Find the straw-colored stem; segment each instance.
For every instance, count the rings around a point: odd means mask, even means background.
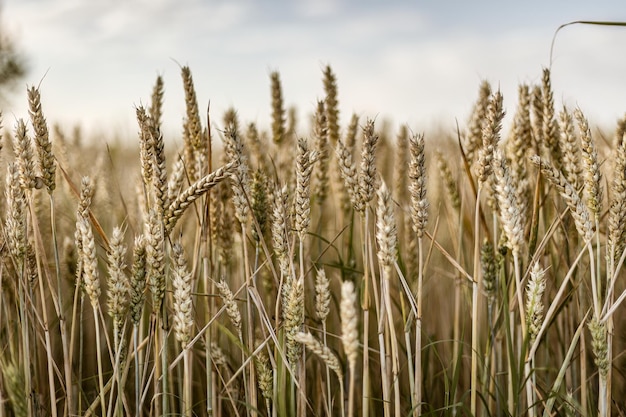
[[[57,405],[55,379],[55,363],[52,356],[53,351],[50,333],[48,314],[48,309],[46,301],[47,297],[44,288],[44,282],[47,281],[43,275],[38,244],[34,244],[37,261],[38,285],[41,301],[41,313],[42,325],[44,332],[44,338],[46,350],[48,374],[48,385],[50,396],[50,409],[52,417],[57,417]],[[39,232],[35,218],[35,211],[32,203],[32,199],[29,198],[29,204],[31,213],[33,232],[37,238]]]
[[[363,313],[363,367],[362,376],[363,380],[362,393],[362,413],[363,417],[369,417],[370,376],[369,361],[369,321],[370,305],[369,282],[369,263],[367,259],[368,252],[367,247],[368,243],[367,232],[367,226],[368,216],[366,210],[364,216],[361,216],[361,220],[363,244],[363,252],[362,256],[364,269],[363,283],[361,299],[361,305]]]
[[[161,377],[162,379],[162,412],[164,416],[169,414],[169,371],[168,341],[169,327],[165,299],[164,297],[161,304],[161,319],[159,322],[160,326],[161,346],[160,356],[162,373]]]
[[[96,345],[97,361],[98,377],[100,405],[102,411],[102,415],[106,415],[107,410],[106,405],[105,393],[102,357],[101,346],[101,335],[99,321],[98,319],[99,315],[99,308],[97,304],[92,304],[93,310],[94,325],[95,329],[96,337]]]
[[[185,348],[183,359],[183,365],[184,369],[183,378],[183,397],[184,417],[191,417],[193,413],[192,390],[192,376],[192,350],[188,348]]]
[[[422,383],[423,377],[421,353],[422,347],[422,342],[421,337],[422,329],[423,293],[422,295],[423,287],[423,237],[418,237],[418,278],[417,303],[417,315],[415,327],[415,361],[414,382],[416,398],[416,408],[414,412],[414,416],[420,416],[422,412]]]
[[[213,338],[212,330],[210,326],[208,326],[204,334],[205,338],[205,356],[206,378],[206,409],[208,417],[213,415],[213,400],[214,402],[213,389],[214,382],[213,377],[213,369],[212,358],[210,348]],[[205,291],[209,291],[209,294],[215,294],[215,283],[210,278],[211,271],[209,263],[209,259],[206,255],[203,259],[203,281]],[[209,323],[215,310],[215,301],[214,297],[209,297],[205,314],[205,321]]]
[[[61,279],[61,272],[60,268],[61,264],[59,255],[55,214],[55,205],[52,193],[49,194],[50,206],[50,215],[51,227],[55,265],[55,272],[57,280],[57,303],[59,307],[58,316],[60,333],[64,362],[65,389],[66,397],[66,409],[67,415],[73,415],[75,412],[72,385],[72,373],[69,350],[66,317],[63,308],[63,303]]]
[[[20,274],[18,290],[20,322],[21,326],[22,351],[24,367],[25,387],[26,392],[32,392],[32,378],[30,370],[31,368],[31,351],[30,347],[29,318],[26,312],[26,298],[25,271],[24,264],[22,261],[20,267],[19,265]],[[28,404],[28,416],[33,416],[33,399],[29,397]]]
[[[306,350],[302,349],[302,358],[298,368],[298,389],[299,393],[297,402],[298,416],[302,417],[306,417],[306,406],[307,402],[306,393]],[[304,235],[301,235],[299,241],[299,267],[300,271],[299,278],[304,283],[305,270],[304,257]]]
[[[383,321],[386,314],[386,310],[383,305],[381,308],[378,330],[379,347],[380,357],[380,365],[383,399],[383,414],[386,416],[391,416],[391,402],[389,390],[388,369],[387,365],[385,341],[385,333],[384,329],[385,325]]]
[[[392,371],[392,375],[394,390],[394,397],[395,405],[394,409],[396,417],[400,417],[402,413],[400,396],[399,365],[399,356],[398,341],[395,329],[391,300],[389,280],[390,280],[390,273],[385,273],[385,299],[387,314],[387,320],[391,349]]]
[[[327,405],[326,405],[328,413],[332,413],[332,398],[330,378],[330,369],[327,364],[325,364],[326,382],[326,387]],[[327,347],[327,323],[325,318],[322,322],[322,337],[323,345]],[[342,406],[343,408],[343,403]]]
[[[348,412],[347,417],[354,417],[354,410],[355,382],[356,374],[355,370],[355,366],[350,366],[350,376],[349,383],[350,385],[348,391]],[[344,412],[343,397],[343,381],[340,381],[341,389],[341,397],[342,405],[341,403],[342,416]]]
[[[140,399],[141,386],[140,385],[140,377],[142,365],[139,360],[139,353],[138,349],[139,341],[138,342],[139,334],[139,326],[134,324],[133,329],[133,346],[135,369],[135,416],[141,417],[142,413],[142,409]]]
[[[478,364],[479,342],[478,338],[479,328],[479,322],[478,318],[479,308],[479,302],[480,268],[480,229],[479,225],[480,213],[480,198],[482,187],[482,182],[478,188],[476,195],[476,200],[474,225],[474,267],[472,285],[472,340],[471,365],[470,400],[470,412],[472,416],[476,416],[477,410],[478,370]]]
[[[246,381],[245,371],[243,374],[244,376],[244,383],[246,394],[246,399],[252,408],[250,412],[252,417],[256,417],[258,406],[256,384],[256,372],[253,361],[250,361],[249,366],[249,380]],[[242,254],[244,262],[244,282],[247,287],[255,287],[255,283],[250,274],[249,258],[245,232],[246,230],[246,225],[241,223]],[[248,322],[247,331],[247,348],[249,352],[253,352],[254,348],[253,344],[254,338],[254,313],[252,309],[253,304],[250,298],[250,291],[246,291],[247,303],[247,318]]]

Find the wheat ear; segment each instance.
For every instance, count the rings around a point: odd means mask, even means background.
[[[56,184],[55,180],[56,162],[52,150],[52,145],[49,139],[49,133],[47,123],[42,111],[40,93],[34,86],[28,89],[29,112],[34,131],[34,139],[37,146],[38,160],[43,182],[50,194],[54,191]]]
[[[358,354],[359,345],[358,318],[356,305],[357,297],[353,281],[343,281],[341,291],[341,302],[340,307],[342,334],[341,338],[350,369],[350,379],[348,409],[348,417],[354,416],[354,391],[356,387],[354,386],[356,378],[355,371]]]
[[[275,71],[270,74],[271,86],[272,127],[272,139],[274,143],[278,145],[282,143],[285,136],[285,126],[286,122],[280,77],[279,72]]]

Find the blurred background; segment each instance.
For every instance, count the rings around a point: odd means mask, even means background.
[[[0,9],[0,32],[11,40],[26,69],[11,91],[3,87],[4,126],[13,127],[15,118],[26,116],[26,85],[40,84],[44,111],[49,121],[80,126],[87,135],[113,135],[136,139],[135,105],[147,103],[157,74],[165,79],[164,129],[166,137],[180,137],[184,106],[179,64],[191,66],[201,110],[210,102],[214,122],[218,123],[225,108],[235,107],[243,121],[255,121],[261,127],[270,126],[270,71],[280,71],[286,106],[296,106],[301,122],[312,112],[317,99],[323,97],[322,68],[330,63],[338,79],[340,115],[344,124],[353,112],[386,120],[395,125],[406,122],[413,130],[454,129],[455,119],[464,124],[483,78],[502,90],[510,115],[516,106],[518,83],[539,83],[542,69],[550,65],[550,45],[556,29],[562,24],[576,20],[626,21],[624,1],[505,1],[311,0],[285,1],[219,0],[5,0]],[[557,105],[580,106],[592,123],[612,129],[616,120],[626,112],[626,27],[590,26],[573,25],[563,29],[557,36],[551,69]]]

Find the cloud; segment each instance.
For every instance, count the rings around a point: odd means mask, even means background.
[[[296,15],[307,18],[311,18],[328,17],[339,12],[341,7],[339,0],[302,0],[295,3],[295,7]]]
[[[510,22],[505,29],[474,22],[474,28],[453,29],[460,16],[396,1],[386,3],[335,0],[319,3],[309,0],[295,5],[267,4],[263,6],[251,1],[153,0],[106,1],[93,3],[76,0],[9,0],[5,13],[12,15],[11,25],[19,28],[19,39],[32,59],[31,83],[50,70],[43,84],[43,98],[50,120],[79,121],[89,126],[115,124],[135,127],[133,106],[147,100],[156,75],[163,74],[166,84],[165,117],[172,134],[179,135],[184,103],[178,65],[172,59],[191,66],[201,108],[211,100],[214,121],[220,120],[222,111],[234,104],[243,120],[253,120],[266,127],[270,122],[269,71],[280,70],[286,103],[297,105],[301,116],[313,111],[315,101],[323,96],[321,77],[323,66],[330,63],[338,77],[342,119],[347,120],[352,112],[391,118],[397,123],[409,122],[414,130],[438,120],[452,127],[456,118],[463,122],[468,114],[480,81],[486,79],[502,89],[509,117],[514,111],[519,82],[539,82],[542,68],[548,64],[549,45],[554,28],[551,23],[538,28]],[[553,78],[556,98],[588,109],[593,122],[611,120],[624,111],[624,90],[619,88],[626,61],[618,51],[626,35],[612,29],[564,30],[557,39]],[[15,108],[26,109],[25,98],[20,96]],[[478,10],[474,15],[486,19]]]

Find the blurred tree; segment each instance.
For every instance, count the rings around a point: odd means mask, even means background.
[[[26,75],[27,67],[26,61],[22,53],[17,50],[14,40],[5,30],[5,25],[0,24],[0,100],[5,98],[6,92],[17,85],[18,81]],[[0,0],[0,16],[2,11],[1,9],[2,5]]]

